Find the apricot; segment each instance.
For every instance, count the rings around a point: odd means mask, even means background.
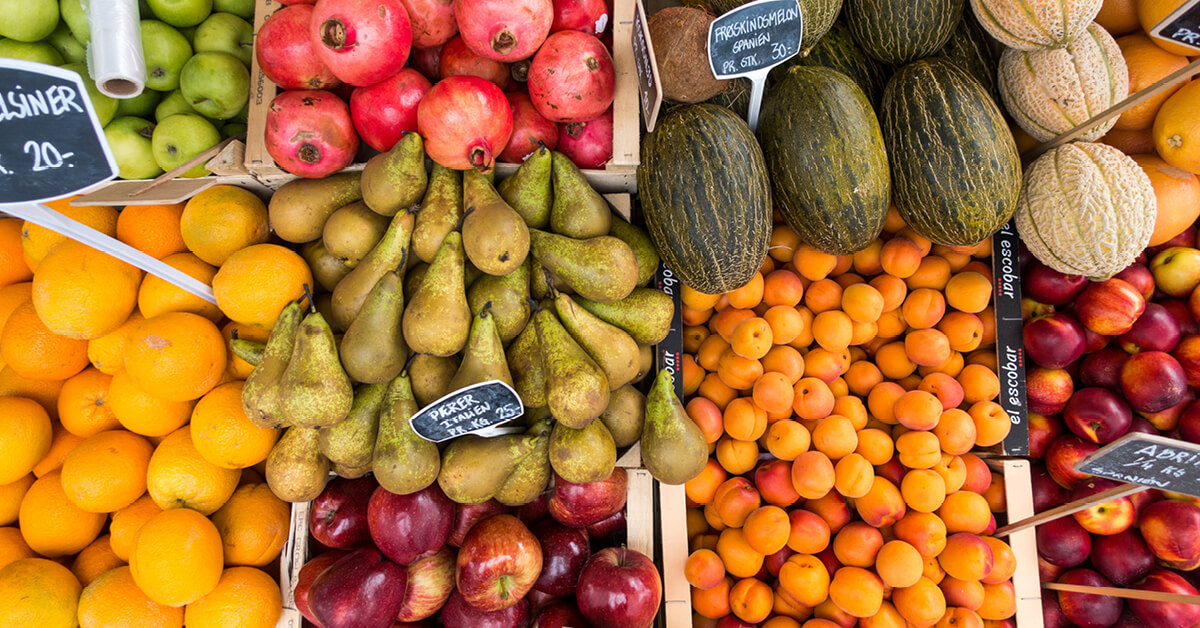
[[[772,341],[775,346],[786,345],[793,341],[805,331],[806,323],[805,319],[793,306],[785,305],[776,305],[770,307],[762,314],[762,318],[770,328]]]
[[[923,558],[914,546],[899,539],[887,541],[880,549],[875,558],[876,570],[885,584],[890,587],[902,587],[911,586],[919,580],[923,573]]]
[[[793,307],[800,303],[804,292],[804,283],[798,275],[790,270],[780,269],[767,274],[764,278],[763,302],[770,306],[784,306]]]
[[[977,613],[970,609],[959,607],[948,607],[942,618],[935,624],[935,628],[985,628],[985,622]]]
[[[984,492],[984,496],[988,503],[990,510],[994,513],[1001,513],[1006,511],[1007,500],[1005,489],[1005,482],[1003,476],[992,472],[991,477],[991,483],[987,490]]]
[[[857,432],[858,444],[855,452],[863,457],[872,465],[877,466],[885,464],[893,457],[894,447],[890,434],[879,428],[867,428]]]
[[[731,349],[738,355],[742,357],[757,360],[765,356],[774,343],[772,328],[764,318],[758,317],[752,317],[744,320],[737,325],[732,334],[730,341]]]
[[[993,563],[993,556],[991,548],[981,537],[967,533],[955,533],[948,536],[946,548],[938,557],[939,563],[947,575],[962,580],[978,581],[990,574]]]
[[[825,521],[831,533],[836,533],[851,520],[852,514],[843,497],[838,493],[831,491],[823,497],[815,500],[808,500],[805,504],[805,509],[818,515]]]
[[[907,391],[897,399],[893,411],[898,423],[911,430],[930,430],[937,426],[943,410],[941,401],[932,393],[919,390]]]
[[[932,431],[937,438],[944,452],[953,455],[959,455],[970,452],[976,442],[977,436],[975,423],[969,414],[957,408],[951,408],[941,413],[940,417]]]
[[[950,279],[952,270],[947,260],[936,256],[926,256],[921,261],[916,272],[905,280],[910,290],[925,288],[940,291],[945,290]]]
[[[913,469],[906,473],[900,485],[900,490],[903,498],[908,507],[919,512],[931,513],[936,511],[944,502],[946,495],[946,488],[944,480],[937,472],[931,469]]]
[[[917,365],[909,358],[904,342],[897,341],[886,344],[877,349],[874,356],[877,365],[884,376],[893,380],[899,380],[915,372]]]
[[[840,530],[833,539],[832,548],[835,556],[842,565],[854,566],[868,568],[875,564],[876,555],[884,544],[884,539],[879,530],[859,521],[855,521],[848,524]]]
[[[804,296],[804,304],[815,316],[826,311],[834,310],[840,307],[843,291],[842,285],[831,279],[820,279],[809,285]]]
[[[783,263],[790,262],[794,257],[795,250],[801,243],[800,237],[791,227],[784,223],[778,223],[773,228],[769,239],[768,254],[777,261]]]
[[[712,530],[711,527],[709,532],[697,535],[689,540],[689,551],[693,552],[702,549],[709,549],[715,551],[717,542],[719,538],[719,530]],[[705,517],[707,522],[707,514]]]
[[[971,406],[968,412],[975,425],[976,431],[976,446],[987,447],[1000,443],[1007,437],[1012,425],[1009,415],[999,404],[991,401],[979,401]]]
[[[722,381],[717,373],[708,373],[703,379],[697,392],[700,396],[713,402],[722,411],[729,401],[737,397],[737,392]]]
[[[793,460],[791,473],[793,484],[800,496],[806,499],[816,499],[822,497],[833,489],[836,479],[835,471],[832,463],[827,455],[819,451],[808,451],[799,455]]]
[[[751,308],[758,304],[762,299],[764,288],[764,276],[760,273],[754,276],[745,284],[738,288],[727,293],[729,299],[730,305],[734,308],[744,309]]]
[[[828,383],[831,392],[835,398],[835,406],[836,404],[836,398],[848,395],[849,393],[849,388],[844,378],[840,377],[837,377]],[[849,360],[848,355],[842,359],[848,364]],[[847,352],[843,352],[844,355]]]
[[[792,420],[785,419],[774,423],[768,428],[767,433],[766,445],[767,449],[772,455],[781,460],[790,461],[809,449],[811,437],[809,431],[801,424]]]
[[[864,495],[856,500],[856,507],[859,514],[866,523],[877,528],[893,524],[905,515],[906,511],[905,503],[898,488],[888,480],[877,475],[873,478],[870,490]]]
[[[931,253],[946,260],[953,272],[957,273],[972,260],[969,254],[944,245],[934,244],[931,250]]]
[[[731,388],[741,391],[750,390],[755,382],[764,372],[762,365],[758,360],[738,355],[731,348],[722,354],[718,362],[717,373],[721,380]]]
[[[736,583],[730,591],[730,608],[734,616],[752,624],[756,624],[763,621],[770,615],[773,605],[773,594],[770,587],[765,583],[755,578],[744,578]]]
[[[965,312],[953,311],[946,313],[935,328],[945,334],[949,342],[951,349],[961,352],[972,352],[981,345],[983,333],[983,323],[977,315]]]
[[[720,484],[714,494],[712,501],[714,508],[726,527],[741,527],[748,515],[759,507],[761,502],[761,497],[756,487],[747,479],[743,477],[731,477]]]
[[[830,598],[813,608],[813,614],[815,618],[823,619],[829,621],[842,628],[854,628],[857,618],[847,613],[838,607],[831,599]]]
[[[969,404],[973,404],[993,399],[999,395],[1000,387],[999,380],[995,372],[985,366],[976,364],[969,364],[964,367],[956,379],[962,387],[964,392],[964,401]]]
[[[825,418],[820,419],[812,434],[812,445],[819,451],[828,456],[830,460],[838,460],[854,451],[857,446],[857,435],[853,423],[845,416],[831,414]]]
[[[684,575],[691,586],[701,589],[709,589],[719,585],[725,578],[725,568],[721,559],[714,551],[707,549],[700,549],[691,553],[685,562],[684,569]]]
[[[820,347],[814,347],[805,356],[806,371],[804,376],[817,378],[830,385],[849,369],[850,363],[849,353],[845,350],[839,351],[830,351]]]
[[[889,600],[885,599],[877,613],[869,617],[863,618],[859,621],[860,628],[906,628],[906,622]]]
[[[731,575],[738,578],[746,578],[755,576],[762,567],[765,556],[751,547],[745,538],[742,529],[731,527],[721,531],[717,544],[716,552],[724,563],[727,572]]]
[[[686,519],[687,538],[690,540],[697,536],[708,532],[709,527],[701,508],[695,507],[689,502],[685,517]]]
[[[854,617],[868,617],[877,613],[883,602],[883,583],[877,575],[863,568],[851,566],[844,566],[835,573],[829,585],[829,599],[841,610]]]
[[[835,402],[835,398],[827,383],[815,377],[804,377],[797,382],[793,388],[794,395],[792,408],[799,418],[811,420],[822,419],[830,415]]]
[[[981,312],[987,307],[991,299],[992,287],[990,279],[979,273],[967,271],[956,273],[946,284],[946,293],[948,304],[959,311],[973,314]]]
[[[787,543],[788,548],[802,554],[815,554],[829,547],[831,533],[828,523],[822,518],[816,514],[807,510],[796,509],[789,512],[790,531]]]
[[[925,288],[919,288],[908,293],[901,308],[901,312],[908,325],[915,329],[922,329],[933,328],[941,319],[945,312],[945,300],[942,294],[936,290]]]
[[[683,304],[698,310],[713,308],[716,304],[721,295],[712,295],[700,292],[684,284],[681,291],[681,300]]]
[[[711,502],[703,506],[703,514],[710,530],[718,533],[728,527],[721,519],[719,514],[714,505]]]
[[[952,353],[948,338],[939,330],[932,328],[911,330],[905,337],[905,349],[909,359],[919,366],[936,366],[944,364],[951,357]]]
[[[946,611],[946,601],[942,592],[934,582],[928,578],[922,577],[917,583],[909,587],[897,588],[892,591],[892,601],[898,611],[911,626],[934,626]]]
[[[864,429],[870,419],[865,406],[862,400],[859,396],[849,395],[844,395],[836,397],[832,414],[844,416],[849,419],[856,430]]]
[[[792,264],[802,276],[811,281],[815,281],[823,279],[831,274],[837,265],[837,256],[826,253],[810,245],[801,242],[795,249]]]
[[[895,523],[893,530],[897,538],[911,544],[924,558],[935,558],[945,549],[947,537],[947,530],[943,521],[935,514],[911,511]]]
[[[760,360],[765,372],[779,373],[785,376],[792,385],[802,378],[804,370],[804,358],[797,349],[786,345],[776,345]]]
[[[755,318],[755,313],[749,309],[739,309],[731,307],[720,311],[710,319],[709,323],[711,330],[727,343],[732,343],[733,334],[741,323],[747,320]]]
[[[992,475],[986,463],[975,454],[969,453],[961,456],[966,472],[966,477],[962,489],[981,494],[985,492],[990,484]]]
[[[876,275],[882,272],[881,255],[882,246],[884,242],[877,238],[864,248],[857,251],[852,254],[853,262],[853,269],[858,273],[862,275]]]
[[[898,311],[908,293],[908,288],[903,280],[892,275],[884,274],[871,279],[868,284],[879,292],[883,300],[882,313]]]
[[[849,498],[856,498],[861,497],[869,491],[874,479],[874,472],[872,464],[864,457],[856,453],[851,453],[839,459],[835,467],[835,489],[842,495]]]
[[[844,376],[852,394],[859,397],[866,397],[872,388],[884,380],[879,368],[871,362],[865,360],[853,361]]]
[[[961,490],[948,495],[937,513],[944,523],[949,533],[967,532],[973,534],[981,534],[988,527],[992,516],[986,500],[982,495],[966,490]]]
[[[719,488],[727,480],[727,474],[717,461],[710,458],[704,467],[698,475],[685,483],[685,495],[696,504],[704,505],[712,502]]]
[[[812,615],[812,609],[797,602],[789,595],[777,581],[774,588],[774,597],[773,612],[778,616],[769,621],[764,627],[777,619],[789,619],[795,623],[780,628],[794,628],[807,619]]]
[[[1013,616],[1016,611],[1015,591],[1011,580],[993,584],[984,584],[984,602],[976,612],[983,620],[1002,620]]]
[[[906,392],[899,384],[884,381],[873,387],[867,397],[867,406],[872,416],[887,424],[897,424],[894,410],[897,400]]]
[[[703,617],[716,620],[730,614],[729,594],[733,584],[733,580],[726,576],[718,585],[708,589],[692,588],[691,597],[693,611]]]
[[[948,575],[939,583],[939,587],[943,592],[948,606],[967,608],[973,611],[978,609],[982,605],[984,598],[983,582],[958,579]]]
[[[786,547],[791,530],[789,516],[782,508],[772,505],[766,505],[758,508],[747,517],[742,528],[743,534],[748,544],[756,551],[764,555],[769,555],[779,551]]]
[[[1009,580],[1014,575],[1016,568],[1016,562],[1015,555],[1009,545],[1002,540],[991,536],[981,537],[992,550],[993,563],[991,572],[980,580],[986,584],[997,584]]]
[[[923,376],[917,390],[933,394],[941,404],[942,411],[957,408],[963,402],[963,389],[954,377],[940,372],[934,372]]]
[[[852,338],[853,322],[847,314],[839,310],[828,310],[816,314],[812,324],[812,329],[815,341],[823,348],[830,351],[839,351],[848,347]]]
[[[966,466],[961,457],[944,453],[938,463],[933,468],[943,479],[945,483],[947,494],[960,490],[965,482],[967,474],[966,471]]]
[[[855,283],[844,288],[841,306],[844,313],[854,322],[871,323],[876,322],[884,310],[884,298],[881,292],[875,287],[867,283]]]
[[[901,435],[895,439],[895,445],[900,463],[911,469],[929,469],[933,467],[940,461],[941,455],[940,443],[935,435],[929,432],[921,431],[911,431]]]
[[[807,554],[795,554],[788,559],[780,569],[779,582],[784,590],[797,602],[805,606],[812,607],[824,601],[828,595],[831,582],[829,574],[824,564],[817,557]]]
[[[734,439],[724,435],[716,444],[714,452],[722,467],[731,474],[738,475],[746,473],[753,469],[758,459],[758,444],[754,441],[743,441]]]
[[[936,584],[939,584],[944,578],[946,574],[935,557],[925,558],[924,569],[924,577],[930,580]]]
[[[903,279],[911,276],[916,273],[920,265],[922,256],[921,247],[910,239],[901,237],[895,237],[884,243],[881,249],[880,256],[881,266],[885,273]]]
[[[878,325],[875,321],[866,323],[857,321],[852,323],[852,332],[850,346],[861,346],[873,340],[878,335]]]
[[[857,274],[849,272],[845,273],[836,275],[833,279],[841,285],[843,289],[843,295],[845,289],[852,285],[866,283],[863,277]]]

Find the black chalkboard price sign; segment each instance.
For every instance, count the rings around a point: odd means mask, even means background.
[[[771,68],[784,62],[799,52],[803,33],[803,17],[798,0],[756,0],[722,15],[710,24],[708,35],[709,63],[714,76],[719,79],[747,77],[753,82],[748,122],[751,128],[755,128],[767,75]]]
[[[1118,481],[1200,497],[1200,445],[1150,434],[1130,433],[1107,445],[1076,463],[1075,469],[1081,472]]]
[[[431,441],[440,442],[471,433],[477,433],[522,416],[525,410],[519,397],[512,387],[500,380],[492,380],[459,389],[426,406],[411,418],[412,427],[419,436]]]
[[[1200,53],[1200,0],[1190,0],[1185,2],[1162,21],[1151,29],[1151,36],[1172,42],[1189,48]]]
[[[1019,238],[1014,222],[1010,221],[992,237],[992,259],[994,283],[994,299],[997,363],[1001,392],[997,401],[1010,417],[1011,428],[1002,445],[1004,455],[1024,456],[1029,454],[1029,433],[1025,390],[1026,384],[1022,327],[1021,290],[1018,255],[1019,251]]]
[[[632,42],[639,86],[639,99],[647,132],[653,131],[663,98],[662,88],[658,73],[657,63],[649,33],[648,25],[642,0],[636,0],[635,7]]]
[[[59,198],[114,178],[118,171],[80,76],[74,72],[43,64],[0,58],[0,204],[26,203]]]

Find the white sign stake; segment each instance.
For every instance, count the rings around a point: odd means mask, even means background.
[[[710,24],[708,36],[709,63],[714,76],[720,80],[746,76],[753,83],[747,121],[752,131],[756,128],[766,81],[770,70],[799,53],[803,32],[803,17],[798,0],[757,0],[741,6],[719,17]]]

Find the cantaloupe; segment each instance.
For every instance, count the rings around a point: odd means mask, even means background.
[[[1022,50],[1050,49],[1065,47],[1081,34],[1093,20],[1100,10],[1104,0],[969,0],[977,19],[987,32],[1007,47]]]
[[[1111,146],[1097,143],[1077,142],[1058,147],[1043,154],[1026,169],[1015,218],[1020,237],[1034,256],[1045,264],[1063,273],[1084,275],[1097,280],[1106,279],[1126,268],[1148,244],[1155,227],[1156,213],[1156,197],[1149,177],[1135,161]]]
[[[1001,57],[998,81],[1000,94],[1006,109],[1018,125],[1038,141],[1046,141],[1087,121],[1125,98],[1129,90],[1129,73],[1121,51],[1114,39],[1100,25],[1091,24],[1082,36],[1062,49],[1023,51],[1012,49],[1005,50]],[[1094,141],[1106,133],[1116,122],[1114,118],[1090,130],[1080,138],[1085,141]]]

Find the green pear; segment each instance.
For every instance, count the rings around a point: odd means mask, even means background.
[[[530,296],[530,260],[528,260],[511,273],[502,276],[484,275],[475,280],[467,291],[468,302],[472,313],[479,314],[488,304],[503,343],[507,344],[521,332],[527,325],[531,315]]]
[[[541,352],[546,381],[546,398],[552,414],[562,424],[577,429],[585,427],[599,416],[608,405],[610,387],[603,370],[569,334],[551,310],[545,308],[533,315]]]
[[[531,321],[510,344],[506,351],[506,356],[513,378],[513,386],[527,409],[547,406],[545,373],[540,345],[535,324]]]
[[[345,420],[331,427],[318,430],[318,438],[320,450],[333,464],[349,469],[370,468],[380,419],[380,411],[387,385],[383,384],[366,384],[356,388],[351,409]]]
[[[670,331],[674,314],[674,301],[670,296],[659,290],[652,288],[636,288],[625,298],[615,302],[598,302],[581,296],[575,299],[582,307],[603,320],[626,331],[639,345],[654,345],[663,341]]]
[[[325,221],[338,209],[363,198],[360,186],[361,172],[351,172],[331,175],[322,179],[297,179],[284,184],[272,195],[268,207],[269,219],[272,230],[282,239],[294,243],[304,243],[321,238]]]
[[[475,384],[487,381],[498,380],[512,386],[513,382],[495,320],[488,307],[474,317],[460,367],[449,385],[449,390],[454,391]]]
[[[524,262],[530,248],[530,232],[523,219],[513,208],[509,206],[486,179],[475,170],[468,170],[464,172],[463,188],[463,199],[464,213],[461,228],[464,248],[468,259],[483,272],[493,275],[502,275],[512,272]]]
[[[325,487],[329,480],[330,462],[320,451],[317,429],[292,427],[287,429],[268,455],[265,465],[265,479],[273,494],[285,501],[293,503],[307,502],[316,498]]]
[[[447,234],[455,230],[462,216],[463,189],[461,173],[435,163],[417,217],[412,242],[414,252],[419,259],[427,263],[431,263]]]
[[[333,291],[334,322],[343,329],[348,329],[350,324],[359,314],[371,290],[385,274],[401,266],[405,259],[405,255],[409,247],[415,218],[411,213],[405,212],[393,217],[384,235],[359,264],[339,282]]]
[[[682,484],[699,475],[707,463],[708,451],[706,439],[700,429],[690,418],[675,393],[671,372],[663,368],[658,374],[647,397],[645,422],[640,442],[642,461],[647,470],[661,483],[673,485]]]
[[[528,227],[542,229],[549,225],[553,198],[551,173],[552,163],[551,151],[543,145],[524,161],[514,174],[505,179],[496,187],[501,196],[522,218]]]
[[[639,361],[639,348],[637,343],[624,331],[602,320],[581,307],[568,295],[560,293],[554,299],[556,313],[563,326],[587,353],[605,372],[610,388],[614,390],[631,382],[638,373]]]
[[[577,294],[594,301],[611,302],[625,298],[637,286],[638,272],[637,260],[629,246],[619,239],[611,236],[600,236],[581,240],[537,230],[530,230],[531,255],[557,279],[563,281]]]
[[[637,286],[645,286],[657,270],[660,263],[660,259],[656,249],[648,234],[644,230],[621,219],[615,217],[611,223],[609,235],[616,237],[629,245],[637,260],[638,272]]]
[[[292,356],[297,331],[304,316],[299,302],[291,302],[283,308],[267,340],[261,360],[246,379],[242,393],[243,409],[248,419],[258,427],[275,428],[286,424],[281,407],[284,391],[280,388],[282,377]]]
[[[561,153],[554,152],[552,159],[554,198],[550,216],[550,227],[553,232],[565,236],[578,239],[584,239],[608,235],[612,218],[612,212],[607,203],[599,193],[594,190],[571,160]]]
[[[437,445],[418,436],[411,426],[411,417],[419,411],[409,378],[405,373],[392,380],[388,388],[381,412],[378,436],[375,442],[372,466],[376,479],[384,489],[397,494],[409,494],[423,489],[433,483],[439,476],[441,460]]]
[[[404,304],[402,281],[398,271],[394,270],[384,274],[369,294],[359,314],[346,330],[339,348],[342,364],[349,376],[356,381],[371,384],[382,384],[390,381],[399,375],[408,359],[408,352],[401,328],[401,321]]]
[[[427,353],[443,357],[458,353],[467,341],[472,317],[465,293],[465,261],[461,233],[451,232],[446,236],[436,257],[427,270],[420,287],[409,302],[403,314],[403,334],[411,350],[417,353]]]
[[[425,193],[428,180],[424,164],[425,153],[421,136],[416,133],[407,133],[388,151],[372,157],[365,165],[361,182],[364,201],[371,210],[383,216],[393,216],[401,210],[415,210],[415,206]]]
[[[571,428],[560,422],[555,424],[550,436],[548,454],[551,466],[558,475],[569,482],[578,483],[596,482],[608,478],[614,469],[617,457],[615,443],[611,434],[601,421],[595,421],[579,429]]]
[[[453,439],[443,452],[440,472],[437,479],[439,485],[448,497],[457,503],[464,504],[482,503],[493,497],[522,462],[535,451],[538,437],[526,434],[510,434],[489,438],[469,434]]]
[[[333,332],[320,313],[314,311],[305,317],[297,330],[292,355],[280,380],[281,410],[289,425],[312,428],[333,426],[342,421],[350,411],[353,401],[353,385],[340,363]]]

